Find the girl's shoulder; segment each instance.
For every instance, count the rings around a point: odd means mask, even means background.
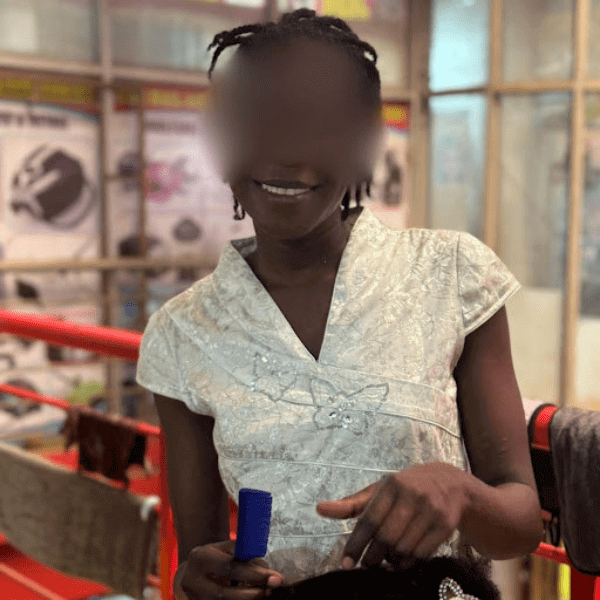
[[[188,288],[170,299],[166,302],[152,315],[155,321],[159,321],[170,328],[175,327],[180,328],[186,324],[190,324],[197,320],[198,316],[197,314],[202,304],[202,300],[210,293],[211,287],[210,279],[211,275],[195,282]]]
[[[398,230],[388,229],[388,233],[397,245],[410,253],[415,257],[431,258],[442,257],[454,257],[459,261],[474,258],[480,255],[492,255],[492,250],[472,234],[462,231],[441,229],[409,228]]]
[[[413,243],[444,243],[455,244],[463,232],[441,229],[415,228],[407,228],[405,229],[397,230],[397,232],[401,237],[405,237]]]
[[[394,230],[388,228],[387,235],[386,245],[395,247],[397,251],[409,257],[413,260],[435,260],[439,258],[455,256],[460,245],[459,242],[462,238],[461,232],[448,230],[437,229],[415,228],[398,229]]]
[[[442,244],[455,244],[462,232],[442,229],[420,228],[397,228],[391,226],[377,214],[370,210],[366,210],[361,219],[361,229],[363,233],[373,241],[380,240],[382,245],[401,245],[407,247],[414,246],[418,247],[424,245],[433,244],[437,245]]]

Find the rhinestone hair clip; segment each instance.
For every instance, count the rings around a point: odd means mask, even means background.
[[[460,586],[457,582],[450,578],[445,578],[441,583],[439,589],[439,600],[450,600],[454,599],[465,600],[480,600],[473,595],[465,594]]]

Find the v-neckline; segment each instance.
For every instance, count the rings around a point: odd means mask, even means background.
[[[274,325],[282,332],[282,336],[288,340],[311,362],[315,364],[321,364],[327,346],[327,342],[333,311],[342,283],[341,279],[347,268],[347,264],[351,257],[352,251],[356,238],[356,230],[367,211],[366,207],[361,207],[361,212],[356,216],[347,241],[342,253],[339,265],[335,276],[333,290],[328,310],[326,323],[318,357],[314,356],[301,340],[276,302],[252,269],[235,244],[236,240],[230,242],[237,260],[241,262],[241,267],[247,276],[252,282],[260,295],[259,302],[263,307],[269,306],[273,315]],[[256,245],[256,236],[238,241],[247,247],[251,244],[254,249]]]

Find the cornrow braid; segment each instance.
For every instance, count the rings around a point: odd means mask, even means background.
[[[272,24],[270,23],[265,25],[261,24],[253,24],[241,26],[228,31],[224,31],[215,35],[212,42],[206,49],[210,51],[213,47],[217,48],[213,54],[210,67],[208,73],[210,79],[218,58],[223,51],[228,47],[243,44],[245,34],[259,34],[265,31],[266,26]]]
[[[236,46],[243,56],[248,57],[270,45],[280,44],[292,38],[305,38],[334,44],[345,50],[358,67],[361,78],[362,91],[361,96],[370,109],[377,110],[381,105],[381,85],[379,73],[376,66],[377,54],[374,48],[368,43],[360,39],[342,19],[329,16],[318,16],[314,10],[304,8],[282,15],[279,22],[256,23],[242,26],[216,34],[207,50],[215,48],[208,74],[210,78],[220,55],[226,48]],[[350,201],[353,195],[357,206],[360,206],[363,193],[363,183],[354,190],[348,189],[342,200],[343,219],[349,214]],[[365,181],[364,192],[369,197],[371,181]]]

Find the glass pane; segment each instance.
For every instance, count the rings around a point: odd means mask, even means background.
[[[139,0],[121,0],[114,3],[111,14],[111,27],[113,59],[115,63],[139,66],[198,71],[208,71],[212,54],[206,49],[217,33],[242,25],[264,21],[265,13],[265,0],[234,0],[224,3],[198,2],[188,8],[170,8],[168,0],[156,0],[150,3]]]
[[[434,91],[484,85],[488,79],[489,11],[490,0],[432,0],[432,11],[430,61],[430,88]]]
[[[278,8],[281,13],[292,11],[304,7],[312,9],[323,15],[333,16],[344,19],[361,39],[371,44],[378,54],[378,66],[383,86],[408,88],[408,0],[278,0]]]
[[[523,396],[557,403],[559,396],[560,349],[562,330],[562,311],[568,192],[569,132],[570,94],[557,93],[532,96],[504,98],[502,104],[502,137],[500,151],[501,176],[498,253],[520,282],[523,288],[508,303],[508,308],[514,364]]]
[[[555,78],[564,79],[571,77],[573,58],[573,22],[574,0],[546,0],[539,2],[523,2],[523,0],[504,0],[504,76],[506,80]]]
[[[98,61],[97,18],[94,0],[0,0],[0,52],[32,54],[48,58],[88,61]]]
[[[375,165],[370,193],[370,196],[363,198],[362,202],[386,225],[393,228],[406,229],[410,213],[410,184],[409,153],[410,105],[401,103],[385,103],[384,107],[384,117],[386,125],[385,135],[381,151]]]
[[[577,368],[577,401],[582,407],[600,410],[600,371],[599,367],[600,349],[600,189],[600,95],[591,93],[587,98],[587,125],[585,155],[584,197],[582,209],[581,235],[580,302],[580,317],[578,325]]]
[[[589,24],[590,28],[589,37],[589,47],[588,66],[589,76],[594,77],[600,77],[600,0],[590,0],[590,13]]]
[[[486,99],[480,95],[456,95],[430,98],[431,138],[430,197],[429,202],[429,225],[433,228],[467,231],[482,238],[482,216],[484,175]]]

